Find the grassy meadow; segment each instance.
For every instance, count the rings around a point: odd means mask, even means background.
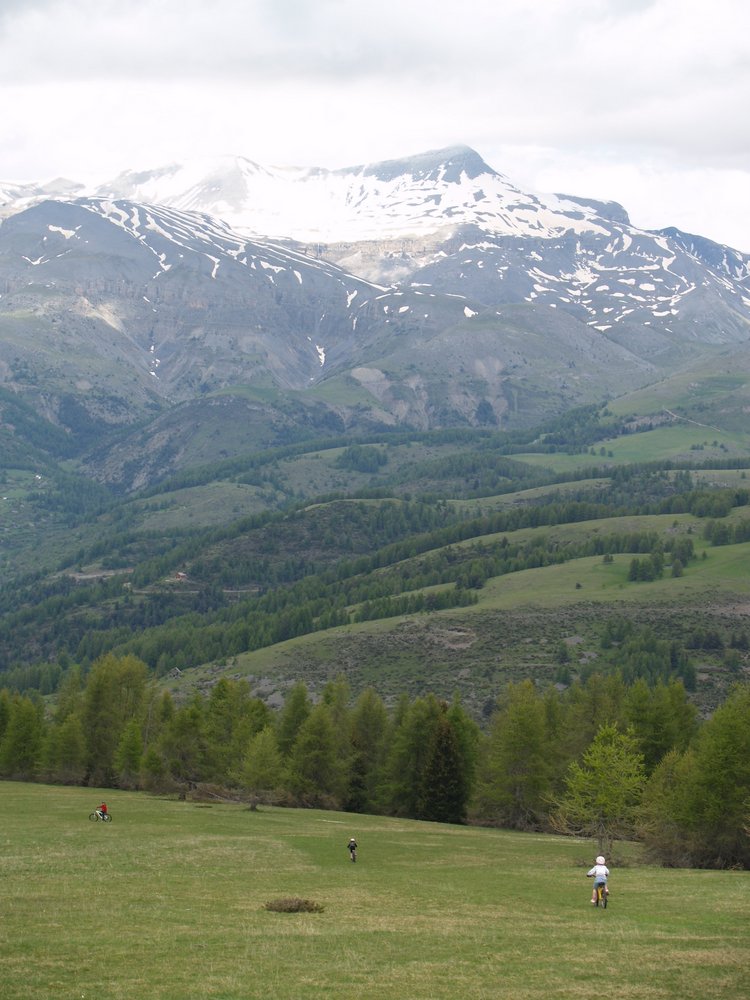
[[[586,871],[593,861],[593,844],[580,840],[329,812],[186,802],[127,792],[0,783],[2,910],[0,921],[0,993],[5,1000],[87,998],[105,994],[114,1000],[191,1000],[197,998],[298,1000],[304,998],[390,1000],[592,998],[604,993],[631,1000],[737,997],[750,993],[750,877],[748,873],[665,870],[641,864],[636,845],[621,845],[613,864],[611,905],[605,912],[591,907]],[[266,902],[291,895],[311,899],[325,907],[323,913],[274,913],[263,908]],[[113,814],[112,824],[90,823],[87,816],[104,795]],[[360,841],[359,861],[351,865],[344,845],[352,834]]]

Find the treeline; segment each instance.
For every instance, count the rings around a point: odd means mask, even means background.
[[[51,715],[41,699],[0,691],[0,774],[3,778],[177,793],[205,786],[248,799],[292,805],[308,805],[458,823],[467,821],[525,830],[556,830],[596,837],[609,848],[615,838],[639,836],[655,858],[669,865],[729,866],[750,865],[750,686],[738,685],[710,720],[700,723],[679,679],[626,683],[619,674],[593,674],[561,691],[554,687],[541,690],[531,680],[509,685],[500,695],[486,733],[481,731],[456,698],[450,704],[430,695],[410,699],[404,694],[390,710],[371,687],[354,699],[344,678],[328,683],[315,700],[301,681],[290,688],[280,710],[272,711],[243,681],[221,678],[205,697],[199,694],[178,706],[168,692],[159,692],[142,660],[108,655],[95,663],[85,679],[77,668],[69,671]]]

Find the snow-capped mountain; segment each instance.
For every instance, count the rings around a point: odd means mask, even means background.
[[[0,219],[32,206],[42,200],[53,198],[59,198],[64,199],[77,197],[85,191],[85,185],[59,178],[46,183],[16,183],[0,181]]]
[[[400,160],[336,171],[270,168],[236,157],[122,175],[88,190],[65,180],[49,185],[0,185],[6,216],[0,228],[0,384],[35,401],[52,420],[88,441],[95,432],[156,418],[138,438],[139,465],[135,473],[132,441],[103,476],[137,486],[196,456],[196,426],[212,425],[210,441],[226,450],[279,443],[314,427],[529,425],[583,402],[598,402],[672,375],[675,371],[750,340],[750,256],[676,230],[648,232],[633,228],[622,206],[569,196],[525,194],[468,148],[458,147]],[[226,444],[229,426],[242,443]]]
[[[456,147],[398,160],[341,169],[265,167],[241,157],[215,158],[141,172],[126,172],[91,192],[99,197],[125,198],[137,202],[156,203],[218,216],[235,229],[274,238],[293,238],[300,241],[330,243],[390,240],[430,235],[465,224],[477,224],[497,234],[546,239],[567,232],[603,232],[599,217],[628,222],[622,207],[548,195],[544,199],[521,192],[506,177],[489,167],[475,151],[465,147]]]
[[[676,230],[654,233],[634,228],[621,205],[566,195],[524,193],[467,147],[455,147],[398,160],[337,170],[264,167],[237,156],[138,173],[128,172],[94,190],[95,197],[112,197],[200,212],[218,217],[237,232],[306,244],[330,259],[374,282],[420,283],[437,273],[444,282],[450,269],[445,260],[464,254],[484,274],[474,281],[462,277],[449,291],[474,295],[480,283],[485,292],[478,297],[488,305],[541,299],[560,307],[584,305],[578,312],[587,322],[608,328],[634,314],[639,321],[670,317],[704,280],[687,258],[694,258],[699,272],[708,264],[712,279],[737,296],[741,313],[749,306],[750,256]],[[491,295],[486,296],[487,275],[497,275]],[[604,290],[611,293],[598,308],[594,303]]]
[[[306,242],[333,243],[399,239],[431,235],[465,224],[476,224],[498,235],[549,239],[565,233],[604,233],[603,219],[628,224],[627,215],[620,205],[553,195],[534,195],[522,192],[507,177],[488,166],[477,153],[467,147],[452,147],[402,159],[335,170],[264,166],[240,156],[207,157],[184,164],[172,164],[149,170],[124,172],[108,182],[88,187],[59,179],[47,185],[0,183],[0,204],[6,213],[27,207],[42,198],[84,196],[166,206],[215,216],[237,231],[277,239],[286,238]]]

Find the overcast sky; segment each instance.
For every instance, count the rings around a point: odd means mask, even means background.
[[[398,157],[460,143],[474,147],[488,163],[525,190],[568,193],[622,202],[635,226],[654,228],[675,225],[750,253],[750,3],[743,0],[279,0],[0,0],[0,180],[45,181],[59,176],[101,182],[126,169],[149,168],[209,153],[242,155],[263,164],[338,167]]]

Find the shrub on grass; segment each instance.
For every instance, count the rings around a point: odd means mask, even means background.
[[[264,908],[269,911],[276,912],[324,912],[324,906],[312,900],[294,897],[287,897],[268,901],[264,904]]]

